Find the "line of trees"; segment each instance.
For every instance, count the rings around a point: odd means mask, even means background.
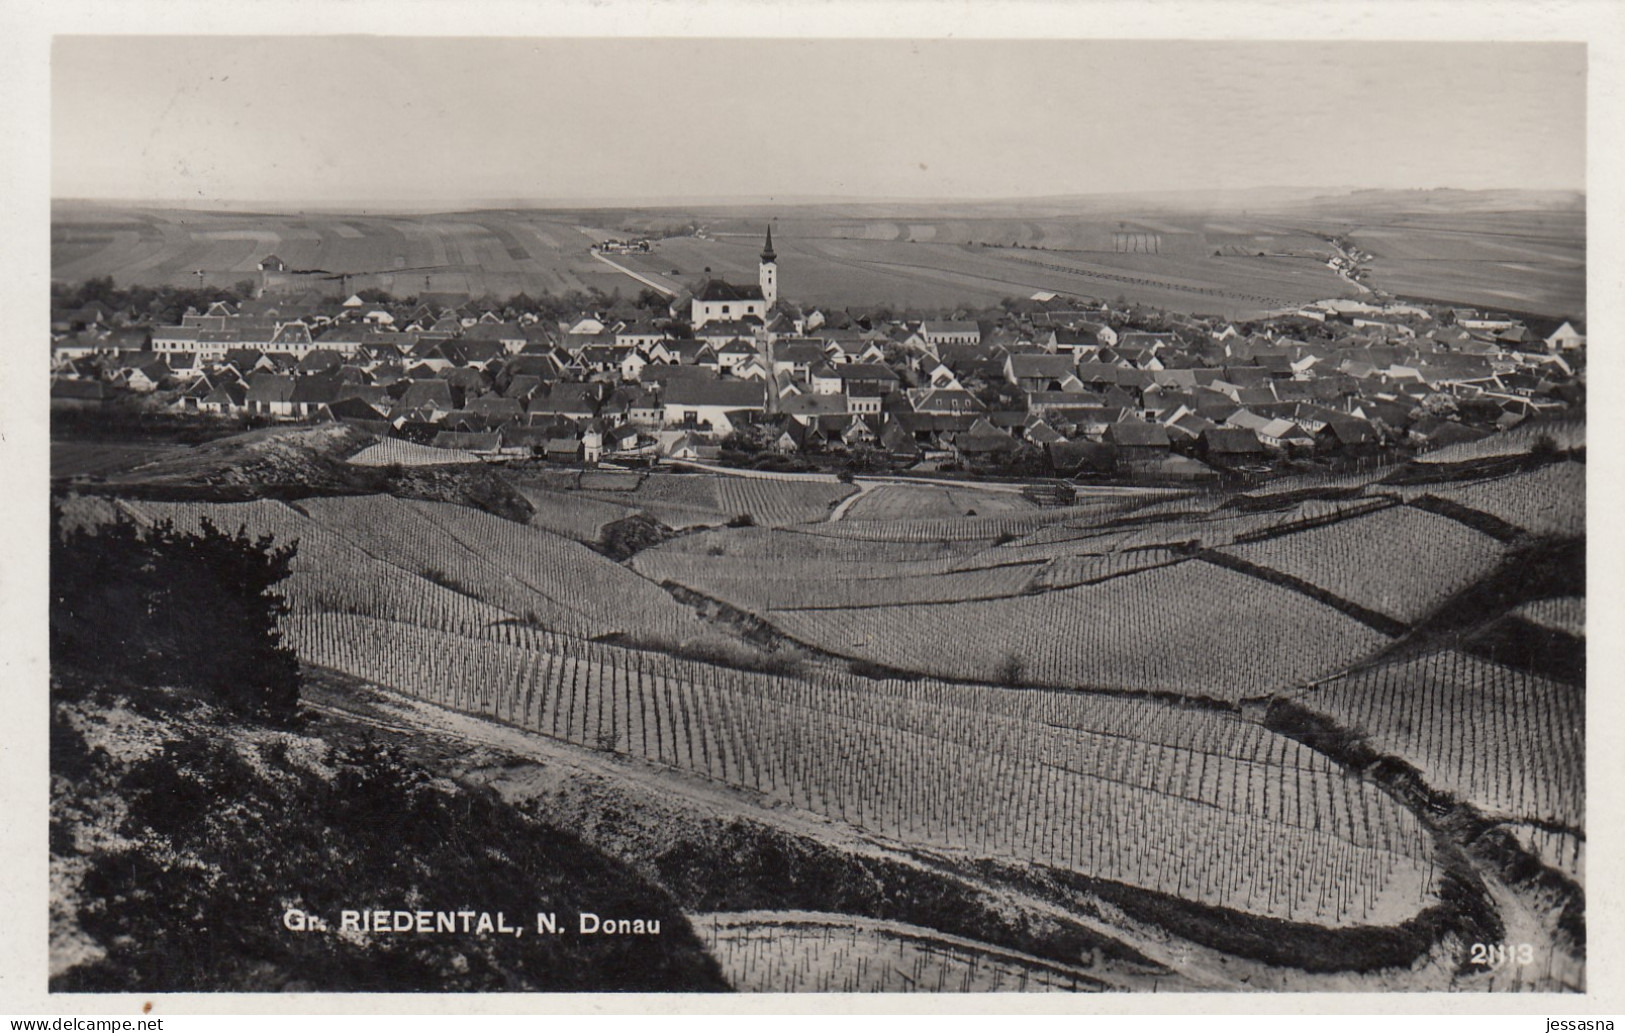
[[[135,285],[128,287],[117,287],[112,276],[101,276],[75,284],[56,282],[51,283],[51,303],[53,310],[76,311],[97,303],[115,311],[130,310],[132,323],[154,325],[176,325],[190,307],[203,312],[215,301],[226,300],[236,304],[253,297],[256,289],[253,280],[243,280],[228,288],[212,287],[201,288]]]

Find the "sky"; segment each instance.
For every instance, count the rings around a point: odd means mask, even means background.
[[[52,195],[63,198],[282,204],[659,201],[681,198],[992,198],[1265,187],[1585,189],[1585,48],[1583,44],[1037,41],[502,39],[414,37],[57,37],[52,48]]]

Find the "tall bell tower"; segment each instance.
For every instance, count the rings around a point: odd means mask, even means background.
[[[776,255],[773,248],[770,224],[767,230],[765,245],[760,257],[759,276],[759,283],[766,305],[769,309],[775,304],[777,297],[777,276]]]

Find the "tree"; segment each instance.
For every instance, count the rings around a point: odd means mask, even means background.
[[[1455,398],[1448,393],[1436,392],[1424,397],[1417,410],[1421,415],[1439,418],[1451,418],[1459,415],[1459,407]]]
[[[276,586],[290,575],[296,545],[275,546],[270,535],[254,539],[243,528],[232,536],[205,519],[197,533],[178,532],[169,521],[145,530],[123,517],[109,525],[60,531],[52,537],[50,559],[50,644],[52,663],[78,667],[95,674],[193,690],[246,714],[281,723],[294,717],[298,698],[298,661],[292,650],[282,646],[278,622],[288,609]],[[61,511],[53,505],[53,527],[61,528]]]
[[[868,473],[884,471],[889,468],[885,454],[870,444],[859,443],[852,448],[845,464],[846,470],[855,473]]]

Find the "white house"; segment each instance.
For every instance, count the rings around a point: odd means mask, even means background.
[[[663,422],[667,428],[692,428],[709,431],[719,436],[731,433],[734,425],[730,417],[742,413],[765,411],[765,385],[758,381],[729,381],[685,378],[668,382],[663,397]]]
[[[928,321],[921,324],[919,332],[926,342],[933,345],[956,344],[980,344],[982,334],[979,325],[969,321]]]
[[[739,339],[734,339],[716,349],[716,353],[720,369],[724,373],[732,373],[739,367],[757,357],[757,348]]]
[[[625,381],[631,382],[639,380],[643,370],[649,363],[649,358],[637,350],[628,348],[622,356],[619,363],[620,376]]]
[[[1571,322],[1565,321],[1561,326],[1545,339],[1545,342],[1552,351],[1569,350],[1583,346],[1586,342],[1586,336],[1577,330]]]

